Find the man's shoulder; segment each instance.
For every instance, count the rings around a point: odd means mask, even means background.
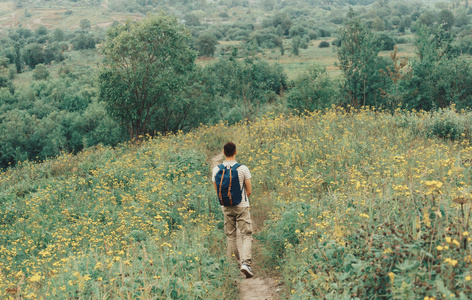
[[[247,179],[251,178],[251,174],[248,167],[245,165],[240,165],[242,166],[238,167],[238,172],[243,173],[244,175]]]
[[[213,173],[217,173],[219,171],[220,167],[221,164],[216,165],[213,169],[212,168]]]
[[[242,164],[239,164],[241,165],[237,168],[240,170],[244,170],[242,169],[247,170],[245,169],[249,170],[249,169],[246,165]]]

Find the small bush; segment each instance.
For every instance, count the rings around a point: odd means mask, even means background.
[[[47,68],[44,64],[38,64],[33,71],[33,73],[32,75],[34,80],[46,80],[49,76],[50,73]]]
[[[341,39],[337,38],[331,42],[331,45],[338,47],[340,47],[342,42],[341,43]]]
[[[325,41],[322,41],[321,43],[320,41],[319,48],[326,48],[330,47],[330,46],[329,42]]]

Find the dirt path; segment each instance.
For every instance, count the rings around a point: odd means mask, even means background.
[[[239,285],[240,297],[241,300],[273,300],[277,299],[277,293],[278,289],[275,280],[271,278],[260,278],[256,276],[256,277],[249,279],[243,279]]]
[[[258,244],[257,240],[254,240],[253,247],[253,255],[256,261],[253,269],[255,273],[255,277],[248,279],[242,279],[239,285],[239,296],[240,300],[275,300],[279,299],[278,295],[279,287],[275,279],[262,276],[258,276],[258,273],[262,274],[261,266],[257,264],[257,257],[261,246]],[[224,158],[223,153],[215,156],[211,158],[210,164],[212,169],[223,161]],[[258,232],[260,229],[257,224],[261,224],[263,222],[254,222],[253,229],[254,233]],[[241,237],[238,229],[237,236],[238,248],[241,244]],[[251,211],[252,218],[259,213],[256,211]],[[242,274],[241,272],[241,276],[244,277]]]

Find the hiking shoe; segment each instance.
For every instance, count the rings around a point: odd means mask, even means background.
[[[240,269],[243,274],[247,277],[245,278],[251,278],[255,275],[254,274],[250,266],[246,264],[243,264]]]

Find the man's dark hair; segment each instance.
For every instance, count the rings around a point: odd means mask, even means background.
[[[224,145],[224,155],[227,157],[231,157],[235,155],[236,150],[236,146],[233,142],[229,142]]]

